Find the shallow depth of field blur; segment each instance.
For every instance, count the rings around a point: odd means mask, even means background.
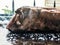
[[[15,12],[19,8],[24,6],[32,6],[33,7],[34,6],[34,0],[0,0],[0,45],[32,45],[32,43],[36,43],[36,44],[33,44],[33,45],[40,45],[39,43],[41,43],[41,45],[60,45],[60,32],[59,35],[58,34],[54,35],[54,34],[47,34],[45,35],[45,34],[34,34],[33,33],[31,34],[29,33],[29,34],[23,34],[21,35],[21,34],[19,34],[17,35],[17,34],[13,34],[8,31],[8,29],[6,29],[6,26],[9,22],[15,13]],[[54,0],[35,0],[35,2],[36,4],[35,4],[35,7],[53,7],[53,4],[54,4]],[[57,7],[60,6],[60,0],[56,0],[57,3],[56,4]],[[56,44],[55,42],[58,42],[59,44]],[[29,42],[25,40],[30,40]],[[21,41],[21,40],[24,40],[24,41]],[[41,42],[38,42],[38,41],[41,41]],[[22,42],[25,42],[22,44]],[[47,42],[48,42],[49,44],[47,44]],[[49,41],[51,41],[50,43]],[[55,41],[54,43],[53,41]],[[33,42],[36,41],[36,42]],[[33,40],[33,41],[32,41]],[[47,41],[48,40],[48,41]],[[59,41],[59,42],[58,41]],[[37,42],[37,43],[36,42]],[[42,43],[41,42],[42,42]],[[26,44],[27,43],[27,44]],[[45,44],[46,43],[46,44]]]
[[[33,1],[35,0],[0,0],[0,45],[11,45],[13,44],[9,44],[11,43],[7,41],[7,37],[6,37],[9,32],[7,28],[6,30],[6,26],[9,22],[11,18],[15,12],[14,11],[19,8],[23,6],[33,6]],[[39,7],[44,7],[45,2],[44,1],[46,0],[36,0],[36,6]]]

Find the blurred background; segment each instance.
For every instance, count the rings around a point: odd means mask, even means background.
[[[6,37],[9,32],[6,28],[6,26],[9,22],[13,15],[14,15],[15,11],[16,10],[21,7],[24,6],[34,6],[34,3],[37,3],[35,5],[39,7],[44,7],[45,5],[45,0],[0,0],[0,45],[13,45],[11,43],[7,41],[7,37]]]
[[[15,12],[14,11],[23,6],[34,6],[34,0],[24,0],[26,1],[22,0],[17,1],[19,0],[0,0],[0,28],[2,26],[3,27],[7,26],[5,25],[8,24],[9,21]],[[45,5],[45,0],[35,0],[35,4],[36,2],[35,6],[38,7],[44,7]]]
[[[9,21],[15,12],[15,10],[16,10],[21,7],[24,6],[29,6],[42,7],[46,7],[51,8],[49,7],[53,8],[55,4],[55,8],[56,8],[60,9],[60,0],[24,0],[26,1],[22,0],[17,1],[19,0],[0,0],[0,27],[6,27],[6,23],[7,25]]]
[[[15,13],[15,9],[16,10],[21,7],[24,6],[29,6],[42,7],[54,7],[54,3],[57,3],[55,4],[56,6],[56,8],[60,8],[60,0],[0,0],[0,45],[13,45],[11,43],[6,41],[7,39],[7,37],[6,37],[9,32],[6,28],[6,26],[9,22],[12,17]],[[54,1],[55,1],[56,2],[54,2]]]

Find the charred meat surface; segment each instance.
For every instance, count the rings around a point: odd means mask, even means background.
[[[47,29],[50,30],[59,31],[60,29],[60,10],[59,10],[55,8],[46,8],[32,7],[22,7],[18,9],[17,8],[15,16],[13,17],[7,26],[7,29],[9,29],[13,31],[18,30],[20,29],[29,31],[34,31],[36,29],[43,30]],[[34,30],[32,30],[32,29],[33,29]]]

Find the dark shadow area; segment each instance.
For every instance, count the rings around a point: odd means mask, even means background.
[[[19,34],[20,33],[55,33],[53,34],[57,33],[60,33],[60,31],[47,29],[42,30],[38,29],[31,29],[29,32],[27,29],[23,30],[21,29],[17,29],[19,30],[13,30],[15,31],[9,30],[9,31],[13,33]]]

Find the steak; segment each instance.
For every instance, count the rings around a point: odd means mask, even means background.
[[[31,31],[35,31],[37,29],[44,31],[45,30],[50,30],[59,31],[60,29],[60,10],[55,8],[47,8],[33,7],[22,7],[18,8],[15,12],[15,14],[11,20],[8,24],[6,28],[13,31],[17,30],[21,30],[22,28],[22,30]]]

